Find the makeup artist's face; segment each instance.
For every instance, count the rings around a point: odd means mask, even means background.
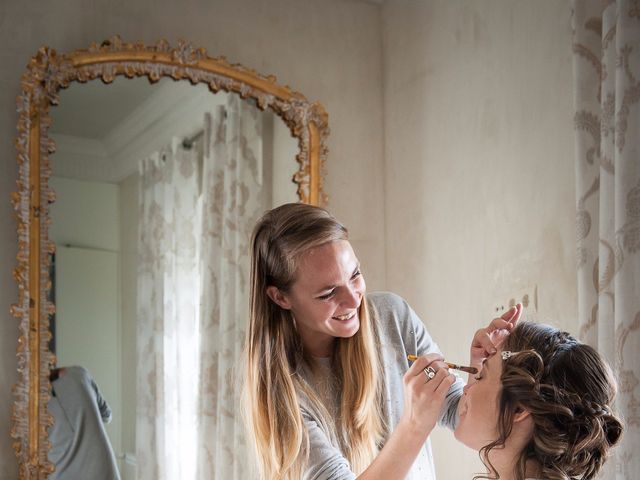
[[[478,450],[498,438],[497,426],[499,407],[498,401],[502,388],[500,379],[502,372],[502,358],[499,352],[484,360],[482,369],[476,376],[476,381],[464,387],[464,393],[459,402],[458,411],[460,419],[454,433],[457,439],[474,450]]]
[[[337,240],[314,248],[303,254],[298,263],[295,280],[289,292],[283,295],[284,304],[279,305],[291,310],[304,346],[315,356],[330,356],[335,337],[347,338],[354,335],[359,329],[358,309],[365,293],[365,283],[359,268],[359,263],[349,242],[345,240]]]

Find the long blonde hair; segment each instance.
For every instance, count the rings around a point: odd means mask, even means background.
[[[250,439],[254,441],[261,479],[301,479],[309,454],[309,441],[300,406],[302,400],[319,418],[319,424],[348,460],[353,471],[359,474],[371,463],[377,454],[386,432],[383,402],[384,380],[381,374],[381,361],[377,341],[377,322],[370,316],[364,299],[359,310],[360,328],[353,337],[336,339],[333,363],[337,379],[342,387],[339,424],[330,416],[317,395],[300,374],[310,361],[304,350],[290,311],[280,308],[266,294],[267,287],[274,286],[286,293],[294,283],[298,260],[308,250],[333,241],[348,239],[348,231],[330,213],[318,207],[297,203],[283,205],[266,213],[255,226],[252,239],[250,319],[246,342],[246,381],[244,393],[244,412]]]

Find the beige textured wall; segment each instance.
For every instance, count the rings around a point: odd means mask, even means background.
[[[429,330],[449,359],[463,361],[468,357],[468,343],[473,331],[490,320],[492,303],[533,284],[538,286],[539,320],[556,323],[575,332],[577,312],[576,298],[571,45],[570,9],[567,1],[532,2],[528,0],[434,1],[393,0],[383,5],[385,140],[385,192],[387,288],[405,296],[427,324]],[[439,479],[465,479],[481,469],[476,453],[457,444],[448,431],[438,431],[433,440]]]
[[[3,46],[0,73],[0,386],[0,478],[15,478],[17,469],[9,435],[12,398],[11,387],[17,380],[15,354],[18,323],[7,312],[18,296],[11,274],[17,249],[14,220],[8,194],[14,190],[17,171],[13,142],[16,122],[15,99],[19,92],[19,80],[29,59],[41,45],[50,45],[62,52],[84,47],[118,33],[126,40],[152,43],[163,37],[175,44],[178,38],[186,38],[198,46],[203,46],[213,55],[225,54],[230,60],[265,73],[276,75],[280,81],[303,93],[311,100],[321,102],[330,114],[330,156],[326,186],[332,209],[351,229],[354,243],[366,268],[371,288],[384,288],[382,166],[382,88],[380,6],[364,2],[332,0],[225,0],[210,1],[188,0],[181,2],[142,0],[131,1],[111,0],[48,2],[27,0],[20,2],[0,2],[0,42]]]

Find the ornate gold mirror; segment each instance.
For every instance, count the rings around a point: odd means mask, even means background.
[[[328,130],[326,113],[318,103],[310,103],[304,96],[276,83],[276,79],[207,55],[205,50],[182,41],[174,48],[163,40],[152,46],[124,43],[118,37],[66,55],[44,47],[29,62],[18,101],[18,189],[12,197],[17,216],[19,249],[15,278],[19,286],[19,300],[11,311],[21,322],[17,349],[19,382],[15,387],[12,436],[22,479],[46,479],[54,470],[50,434],[54,420],[51,414],[51,367],[86,366],[111,403],[119,423],[108,432],[121,470],[131,467],[133,473],[121,472],[121,478],[157,478],[159,470],[152,457],[137,460],[131,442],[154,444],[157,438],[140,417],[159,418],[168,401],[157,402],[152,389],[165,388],[175,366],[157,365],[178,352],[180,367],[197,371],[190,384],[176,383],[174,393],[194,388],[194,408],[204,411],[220,404],[214,396],[233,397],[231,390],[216,392],[206,385],[211,377],[228,384],[229,371],[219,367],[236,359],[242,335],[242,289],[246,284],[244,241],[257,214],[287,200],[323,204],[322,175]],[[190,451],[192,431],[179,431],[173,440],[176,450]],[[203,453],[212,465],[234,454],[221,446]],[[159,298],[153,283],[161,276],[165,281],[160,290],[174,296]],[[162,263],[173,265],[171,282],[166,282],[167,272],[154,270]],[[192,478],[201,478],[201,466],[194,463]],[[174,324],[163,318],[171,305]],[[224,471],[217,471],[215,478],[227,478]],[[199,291],[200,301],[188,296]],[[198,435],[210,435],[203,426]],[[183,326],[185,314],[192,323]],[[176,256],[167,258],[172,247]]]

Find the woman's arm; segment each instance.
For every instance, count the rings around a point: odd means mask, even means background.
[[[438,354],[429,354],[416,360],[404,376],[404,412],[398,425],[389,438],[377,457],[367,469],[357,479],[362,480],[383,480],[404,478],[410,470],[418,455],[437,421],[447,394],[455,380],[455,376],[449,373],[442,363],[443,357]],[[435,368],[437,372],[432,379],[428,379],[424,371],[429,365]]]
[[[448,391],[455,379],[448,372],[446,368],[440,368],[442,356],[438,354],[429,354],[416,360],[403,377],[404,401],[404,412],[398,424],[375,459],[365,471],[357,478],[363,480],[384,480],[404,478],[410,470],[437,421]],[[306,410],[304,414],[305,422],[309,435],[309,455],[307,469],[303,478],[317,480],[355,480],[356,477],[342,453],[333,445],[310,411]],[[429,366],[439,369],[434,377],[428,381],[423,369]]]

